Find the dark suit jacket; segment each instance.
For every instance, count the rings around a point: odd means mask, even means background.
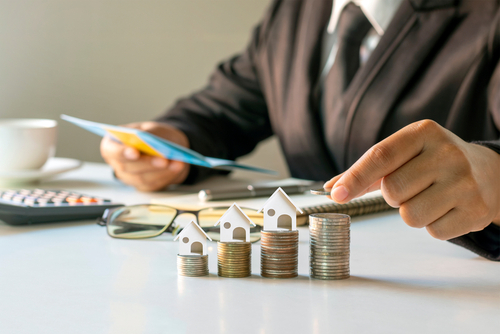
[[[262,140],[274,134],[278,136],[292,176],[305,179],[327,180],[350,166],[371,146],[410,123],[423,119],[432,119],[466,141],[477,141],[500,153],[500,65],[500,8],[497,0],[404,0],[379,43],[364,66],[359,69],[340,101],[325,101],[324,118],[320,115],[314,89],[318,81],[322,37],[331,13],[331,0],[275,0],[262,21],[255,29],[249,46],[243,53],[220,64],[212,76],[207,87],[187,98],[181,100],[165,115],[159,118],[186,132],[193,149],[209,156],[233,159],[248,153]],[[487,251],[474,240],[474,234],[470,234],[454,241],[493,259],[500,259],[500,230],[490,225],[493,237],[499,236]],[[190,180],[204,176],[208,171],[194,168]]]

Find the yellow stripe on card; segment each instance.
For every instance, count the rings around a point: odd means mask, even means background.
[[[144,153],[149,155],[154,156],[162,157],[163,156],[151,147],[139,137],[136,134],[123,132],[109,129],[105,129],[108,132],[125,145],[133,147]]]

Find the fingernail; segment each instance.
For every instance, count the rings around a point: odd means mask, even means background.
[[[349,194],[347,190],[344,186],[341,185],[332,190],[332,191],[331,195],[334,200],[338,202],[341,202],[347,198]]]
[[[136,150],[132,148],[125,148],[124,153],[124,155],[127,159],[134,160],[138,158],[138,154]]]
[[[155,167],[159,168],[163,168],[167,166],[167,161],[165,159],[159,158],[153,158],[151,161],[152,165]]]

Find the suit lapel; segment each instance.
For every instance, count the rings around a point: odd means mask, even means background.
[[[446,6],[435,10],[417,11],[408,1],[404,1],[395,15],[393,20],[366,64],[357,73],[347,91],[340,110],[327,110],[327,115],[337,115],[336,119],[326,116],[325,123],[329,148],[337,158],[340,166],[347,168],[355,162],[363,153],[376,143],[382,124],[398,97],[437,43],[455,15],[455,7]]]
[[[319,75],[319,65],[322,37],[331,13],[331,0],[316,0],[314,1],[304,1],[300,20],[296,28],[297,32],[293,51],[294,57],[289,69],[290,71],[289,80],[282,80],[288,84],[288,88],[284,94],[286,94],[282,117],[277,121],[281,123],[280,128],[288,130],[278,132],[284,149],[287,153],[288,165],[293,176],[300,177],[304,175],[316,175],[317,179],[329,179],[336,171],[330,157],[323,152],[327,151],[321,127],[321,122],[317,109],[317,102],[314,95],[314,88]],[[319,175],[319,171],[324,171],[323,175]],[[315,166],[324,166],[319,169]]]

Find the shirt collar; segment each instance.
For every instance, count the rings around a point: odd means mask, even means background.
[[[336,27],[342,11],[346,5],[352,2],[361,8],[363,12],[374,28],[379,35],[383,35],[390,23],[396,11],[403,0],[334,0],[332,8],[332,12],[328,27],[327,29],[328,33],[333,33]]]

